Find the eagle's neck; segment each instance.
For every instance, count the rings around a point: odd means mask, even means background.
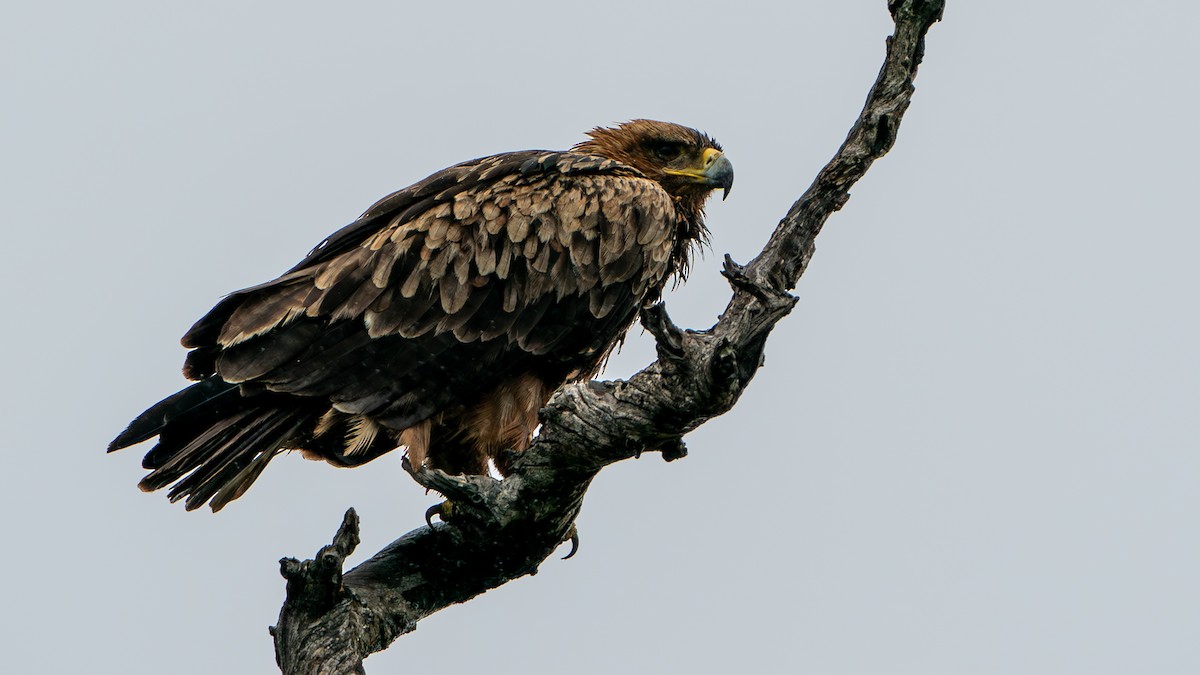
[[[676,283],[686,280],[691,267],[693,255],[709,243],[709,231],[704,222],[703,204],[706,195],[701,195],[698,200],[688,200],[682,197],[676,197],[677,229],[671,259],[670,277],[674,277]]]

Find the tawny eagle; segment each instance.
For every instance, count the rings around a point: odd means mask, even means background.
[[[732,187],[733,169],[714,140],[693,129],[659,121],[635,120],[615,127],[594,129],[570,151],[529,151],[500,154],[457,164],[380,200],[355,221],[326,239],[279,279],[229,294],[185,334],[185,376],[197,382],[143,412],[110,444],[110,451],[159,437],[142,462],[150,472],[138,485],[149,492],[172,484],[170,500],[185,499],[189,511],[209,502],[214,512],[244,493],[274,456],[291,448],[338,466],[357,466],[402,446],[414,466],[427,465],[453,473],[487,474],[489,459],[503,473],[507,457],[529,445],[539,410],[561,384],[593,376],[646,304],[656,301],[670,279],[685,275],[693,249],[706,237],[702,208],[712,189]]]

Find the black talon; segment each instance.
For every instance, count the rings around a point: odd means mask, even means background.
[[[428,526],[432,528],[433,524],[432,519],[434,515],[438,516],[442,522],[447,522],[451,516],[452,506],[451,501],[447,500],[428,508],[425,514],[425,519]]]
[[[571,549],[567,555],[562,558],[563,561],[571,558],[578,552],[580,540],[576,527],[572,526],[570,539],[569,540],[571,544]]]

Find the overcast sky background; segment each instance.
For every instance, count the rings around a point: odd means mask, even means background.
[[[1197,2],[1124,3],[949,0],[944,22],[932,29],[915,97],[892,153],[874,166],[821,236],[795,311],[771,336],[766,364],[736,409],[688,436],[690,457],[668,465],[654,455],[608,468],[593,485],[580,520],[581,554],[431,618],[366,664],[369,672],[522,673],[1114,674],[1200,672],[1200,373],[1196,198]],[[844,138],[877,72],[891,25],[884,0],[769,2],[435,3],[161,2],[12,2],[0,22],[0,213],[4,228],[3,433],[0,670],[16,673],[272,673],[271,625],[284,595],[277,558],[310,556],[330,539],[347,506],[360,512],[364,536],[355,564],[418,524],[432,502],[400,469],[398,452],[352,472],[282,456],[244,497],[215,517],[136,490],[144,446],[106,457],[104,446],[140,410],[182,386],[180,335],[224,293],[274,277],[379,197],[459,160],[511,149],[570,147],[590,127],[644,116],[695,125],[722,141],[738,172],[731,198],[708,209],[714,249],[668,304],[677,323],[709,327],[730,295],[717,270],[723,252],[746,261]],[[627,377],[652,359],[652,341],[636,334],[606,374]]]

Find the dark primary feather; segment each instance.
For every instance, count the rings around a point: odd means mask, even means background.
[[[542,398],[567,379],[590,376],[621,338],[644,303],[655,300],[669,277],[685,268],[688,251],[703,231],[698,204],[669,193],[625,154],[617,160],[598,151],[563,152],[527,151],[482,158],[451,167],[377,202],[356,221],[334,233],[279,279],[228,295],[186,333],[182,343],[190,349],[184,374],[200,381],[143,412],[110,446],[110,451],[159,436],[159,443],[147,454],[144,490],[172,485],[171,500],[186,498],[189,510],[209,501],[215,510],[244,492],[276,453],[297,448],[344,467],[365,462],[396,447],[406,430],[433,423],[435,444],[428,457],[435,465],[480,470],[479,457],[489,455],[479,429],[466,428],[493,396],[524,400],[521,387],[534,387]],[[460,445],[476,459],[454,456]]]
[[[124,431],[111,442],[108,449],[112,451],[142,442],[162,433],[168,422],[184,423],[192,417],[207,417],[212,412],[223,411],[234,406],[238,393],[237,387],[216,378],[211,378],[176,393],[148,409],[131,422]],[[146,457],[148,462],[153,452]]]

